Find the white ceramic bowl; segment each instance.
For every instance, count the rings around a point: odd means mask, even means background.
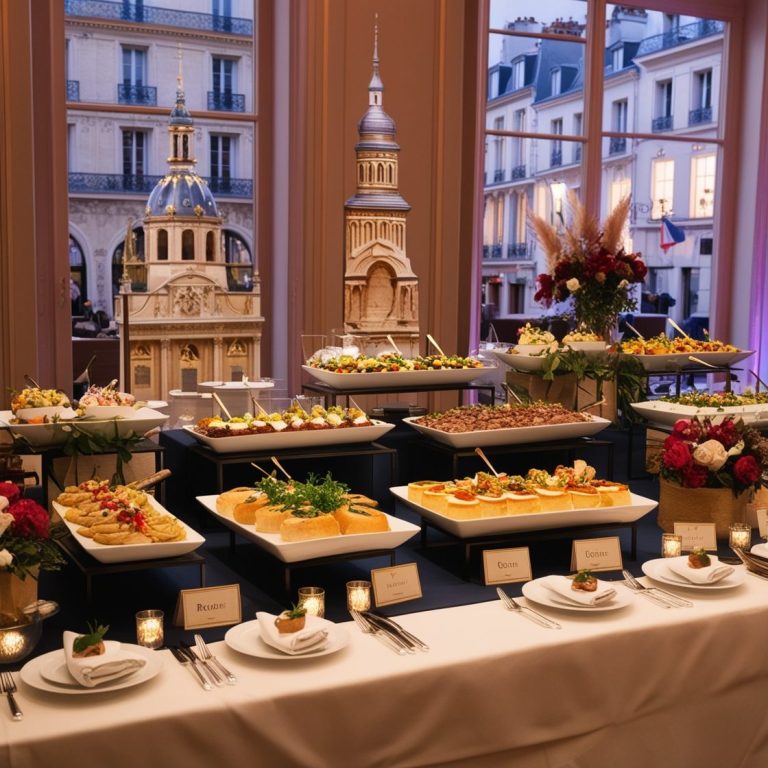
[[[75,416],[74,412],[69,406],[61,405],[51,406],[31,408],[22,408],[17,410],[14,416],[22,421],[29,422],[47,417],[49,421],[54,417],[65,418],[72,418]]]
[[[539,355],[548,350],[550,345],[547,343],[542,343],[540,344],[517,344],[514,348],[515,353],[525,355]]]
[[[131,418],[136,412],[136,407],[129,405],[93,405],[91,406],[85,406],[83,410],[85,418],[94,419]]]
[[[583,341],[565,342],[564,340],[563,345],[566,345],[572,349],[577,351],[590,352],[598,352],[603,351],[607,348],[607,344],[603,341]]]

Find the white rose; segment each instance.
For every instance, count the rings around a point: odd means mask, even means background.
[[[707,440],[696,447],[693,453],[693,460],[698,464],[703,466],[712,471],[717,471],[724,465],[728,457],[726,450],[720,442],[716,440]]]
[[[621,289],[627,288],[629,285],[629,281],[625,279],[624,279],[619,283],[618,287]]]
[[[6,549],[2,549],[0,552],[0,569],[4,568],[8,568],[11,566],[13,559],[13,555]]]
[[[0,536],[4,534],[6,530],[7,530],[14,521],[14,517],[10,513],[0,512]]]
[[[726,452],[728,456],[735,456],[739,455],[743,452],[745,445],[743,440],[741,440]]]
[[[578,279],[574,277],[570,279],[566,282],[566,286],[568,290],[572,293],[576,292],[580,287],[580,283]]]

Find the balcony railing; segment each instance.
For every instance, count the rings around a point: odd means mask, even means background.
[[[725,26],[724,22],[710,19],[704,19],[684,25],[670,31],[644,39],[640,44],[636,57],[642,56],[669,48],[685,44],[701,38],[723,33]]]
[[[75,102],[80,101],[80,84],[79,80],[66,80],[66,100],[69,102]]]
[[[212,91],[208,91],[207,99],[208,111],[245,112],[245,95],[228,92]]]
[[[689,111],[689,126],[712,122],[712,107],[702,107]]]
[[[69,172],[68,177],[68,188],[70,194],[82,193],[87,194],[138,194],[148,195],[163,176],[138,174],[110,174]],[[213,178],[208,182],[212,192],[218,197],[224,197],[253,198],[253,181],[249,179],[227,179]]]
[[[670,130],[673,128],[673,115],[667,115],[652,119],[652,132],[662,132]]]
[[[528,244],[524,242],[508,244],[507,249],[507,258],[510,260],[525,260],[529,259],[528,250]]]
[[[504,170],[502,169],[496,169],[494,172],[494,182],[496,183],[505,181],[504,180]]]
[[[70,16],[125,21],[153,25],[209,31],[222,32],[251,37],[253,33],[253,22],[249,19],[213,14],[209,14],[150,6],[126,1],[122,2],[113,2],[106,0],[64,0],[65,15]]]
[[[495,245],[483,245],[483,259],[487,260],[490,259],[502,259],[502,244],[497,244]]]
[[[609,142],[609,154],[611,155],[618,154],[626,152],[626,137],[610,137]]]
[[[573,163],[577,163],[581,162],[582,158],[582,153],[583,149],[581,144],[577,144],[573,150]]]
[[[553,167],[562,166],[562,150],[553,150],[551,153],[550,166]]]
[[[522,165],[513,166],[511,176],[513,180],[526,178],[526,167],[524,164]]]
[[[157,106],[157,88],[153,86],[149,86],[128,84],[117,84],[117,96],[119,104],[123,104],[153,106]]]

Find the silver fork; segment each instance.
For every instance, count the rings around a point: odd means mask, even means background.
[[[515,611],[537,624],[544,627],[554,629],[561,629],[562,627],[559,623],[535,611],[527,606],[523,606],[519,604],[501,588],[497,586],[497,593],[499,597],[508,609]]]
[[[656,587],[647,587],[640,582],[632,573],[625,569],[622,572],[625,580],[624,584],[630,589],[650,599],[658,605],[665,608],[682,607],[693,607],[694,604],[688,600]]]
[[[400,655],[406,655],[408,652],[405,646],[394,638],[393,636],[376,627],[374,627],[358,612],[354,610],[349,610],[353,619],[364,633],[372,635],[381,641],[391,649]]]
[[[181,649],[171,646],[169,649],[180,664],[189,668],[193,673],[202,687],[206,690],[212,690],[212,686],[204,677],[200,671],[184,653]]]
[[[13,695],[17,690],[17,686],[14,680],[11,672],[0,672],[0,684],[2,687],[2,692],[6,694],[11,712],[14,720],[22,720],[23,714],[17,703]]]
[[[199,634],[195,634],[194,638],[197,650],[202,659],[206,662],[216,667],[219,671],[227,680],[231,684],[236,683],[236,678],[212,653],[208,647],[203,637]]]
[[[224,681],[217,671],[204,660],[199,657],[188,643],[182,641],[179,645],[181,650],[198,670],[202,670],[204,674],[213,685],[218,686],[224,685]]]

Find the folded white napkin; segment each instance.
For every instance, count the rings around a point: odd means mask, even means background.
[[[712,584],[717,582],[728,576],[734,572],[734,568],[728,565],[719,563],[717,556],[710,555],[711,565],[704,568],[691,568],[688,564],[688,557],[686,556],[671,558],[667,559],[667,565],[673,573],[695,584]]]
[[[539,579],[539,583],[560,598],[575,604],[591,607],[598,606],[611,600],[616,594],[616,590],[602,582],[598,581],[597,591],[591,592],[572,589],[572,579],[558,575],[552,575]]]
[[[66,630],[63,634],[63,643],[67,668],[69,672],[76,681],[85,687],[92,687],[130,675],[145,666],[146,661],[121,649],[121,643],[114,641],[105,641],[105,653],[101,655],[82,658],[72,656],[73,644],[75,640],[80,634]]]
[[[326,645],[330,627],[332,623],[322,618],[311,615],[307,615],[304,629],[294,633],[280,634],[274,622],[277,616],[266,612],[257,612],[256,616],[259,622],[259,628],[262,639],[271,646],[287,654],[294,655],[322,650]]]

